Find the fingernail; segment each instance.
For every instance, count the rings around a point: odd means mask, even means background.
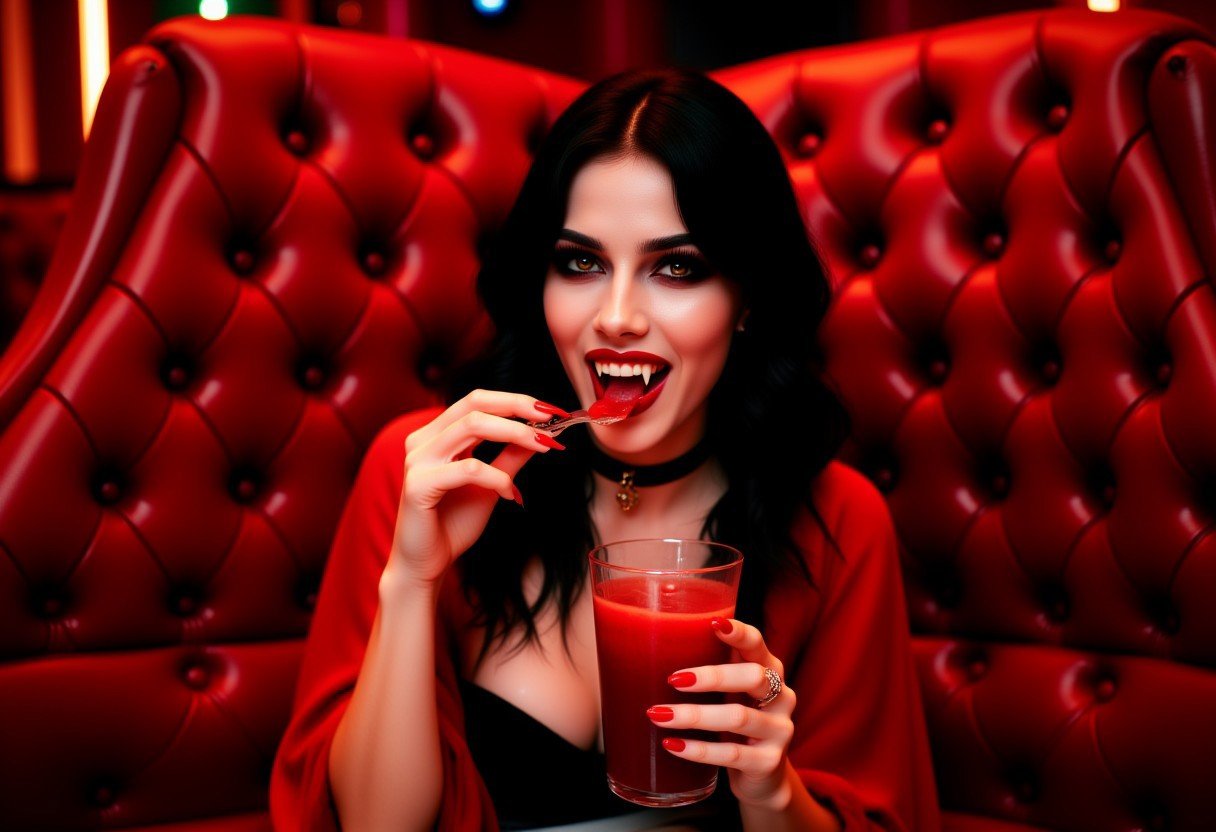
[[[674,713],[673,708],[661,706],[652,706],[647,711],[647,715],[652,721],[659,722],[666,722],[671,721],[674,717]]]
[[[512,488],[515,502],[522,507],[524,506],[522,495],[517,486],[513,485],[512,484]]]
[[[552,437],[546,434],[540,432],[536,432],[535,435],[537,441],[541,444],[552,449],[559,450],[563,450],[567,447]]]
[[[686,671],[674,673],[668,678],[668,683],[674,687],[688,687],[696,684],[696,677],[694,673]]]
[[[723,634],[730,634],[733,630],[733,625],[730,619],[714,618],[711,621],[711,625],[714,629]]]
[[[662,740],[662,744],[665,749],[674,752],[681,752],[685,750],[686,745],[684,740],[676,737],[667,737]]]
[[[571,414],[563,409],[547,403],[538,401],[534,406],[537,411],[544,413],[559,416],[563,418],[568,418]]]

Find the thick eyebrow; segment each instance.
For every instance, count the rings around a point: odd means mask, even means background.
[[[641,254],[663,251],[683,245],[693,245],[692,235],[687,232],[675,235],[654,239],[644,242],[638,249]],[[596,251],[605,251],[605,245],[596,239],[572,230],[563,228],[558,234],[558,238],[573,242]]]

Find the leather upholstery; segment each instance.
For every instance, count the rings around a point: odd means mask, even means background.
[[[265,790],[327,546],[362,450],[392,415],[439,399],[447,371],[484,345],[489,331],[472,293],[480,238],[505,216],[537,139],[583,84],[450,48],[235,17],[221,23],[174,20],[118,59],[98,111],[63,238],[35,305],[0,366],[0,827],[70,829],[183,823],[170,829],[264,829]],[[782,56],[716,73],[757,111],[784,151],[805,213],[832,270],[836,296],[822,335],[830,371],[857,422],[847,456],[884,489],[897,524],[942,801],[952,829],[1202,829],[1216,826],[1215,612],[1206,603],[1216,586],[1216,436],[1208,427],[1216,398],[1216,209],[1212,200],[1216,64],[1209,37],[1173,17],[1130,12],[1109,18],[1064,10],[999,18],[888,40]]]
[[[45,191],[9,191],[0,193],[0,353],[4,350],[32,303],[42,279],[59,234],[69,203],[69,193],[62,188]]]

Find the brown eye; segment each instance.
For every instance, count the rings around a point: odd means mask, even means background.
[[[581,271],[590,271],[594,264],[593,258],[585,257],[577,257],[570,261],[576,264],[575,266],[576,270]],[[582,264],[587,264],[585,269]]]
[[[671,263],[672,275],[678,277],[689,277],[692,273],[692,269],[682,261],[672,261]]]

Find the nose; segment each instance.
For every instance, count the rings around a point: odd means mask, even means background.
[[[641,337],[648,331],[649,323],[645,308],[644,289],[638,286],[626,270],[620,269],[606,285],[599,307],[592,325],[606,337],[617,338],[628,336]]]

